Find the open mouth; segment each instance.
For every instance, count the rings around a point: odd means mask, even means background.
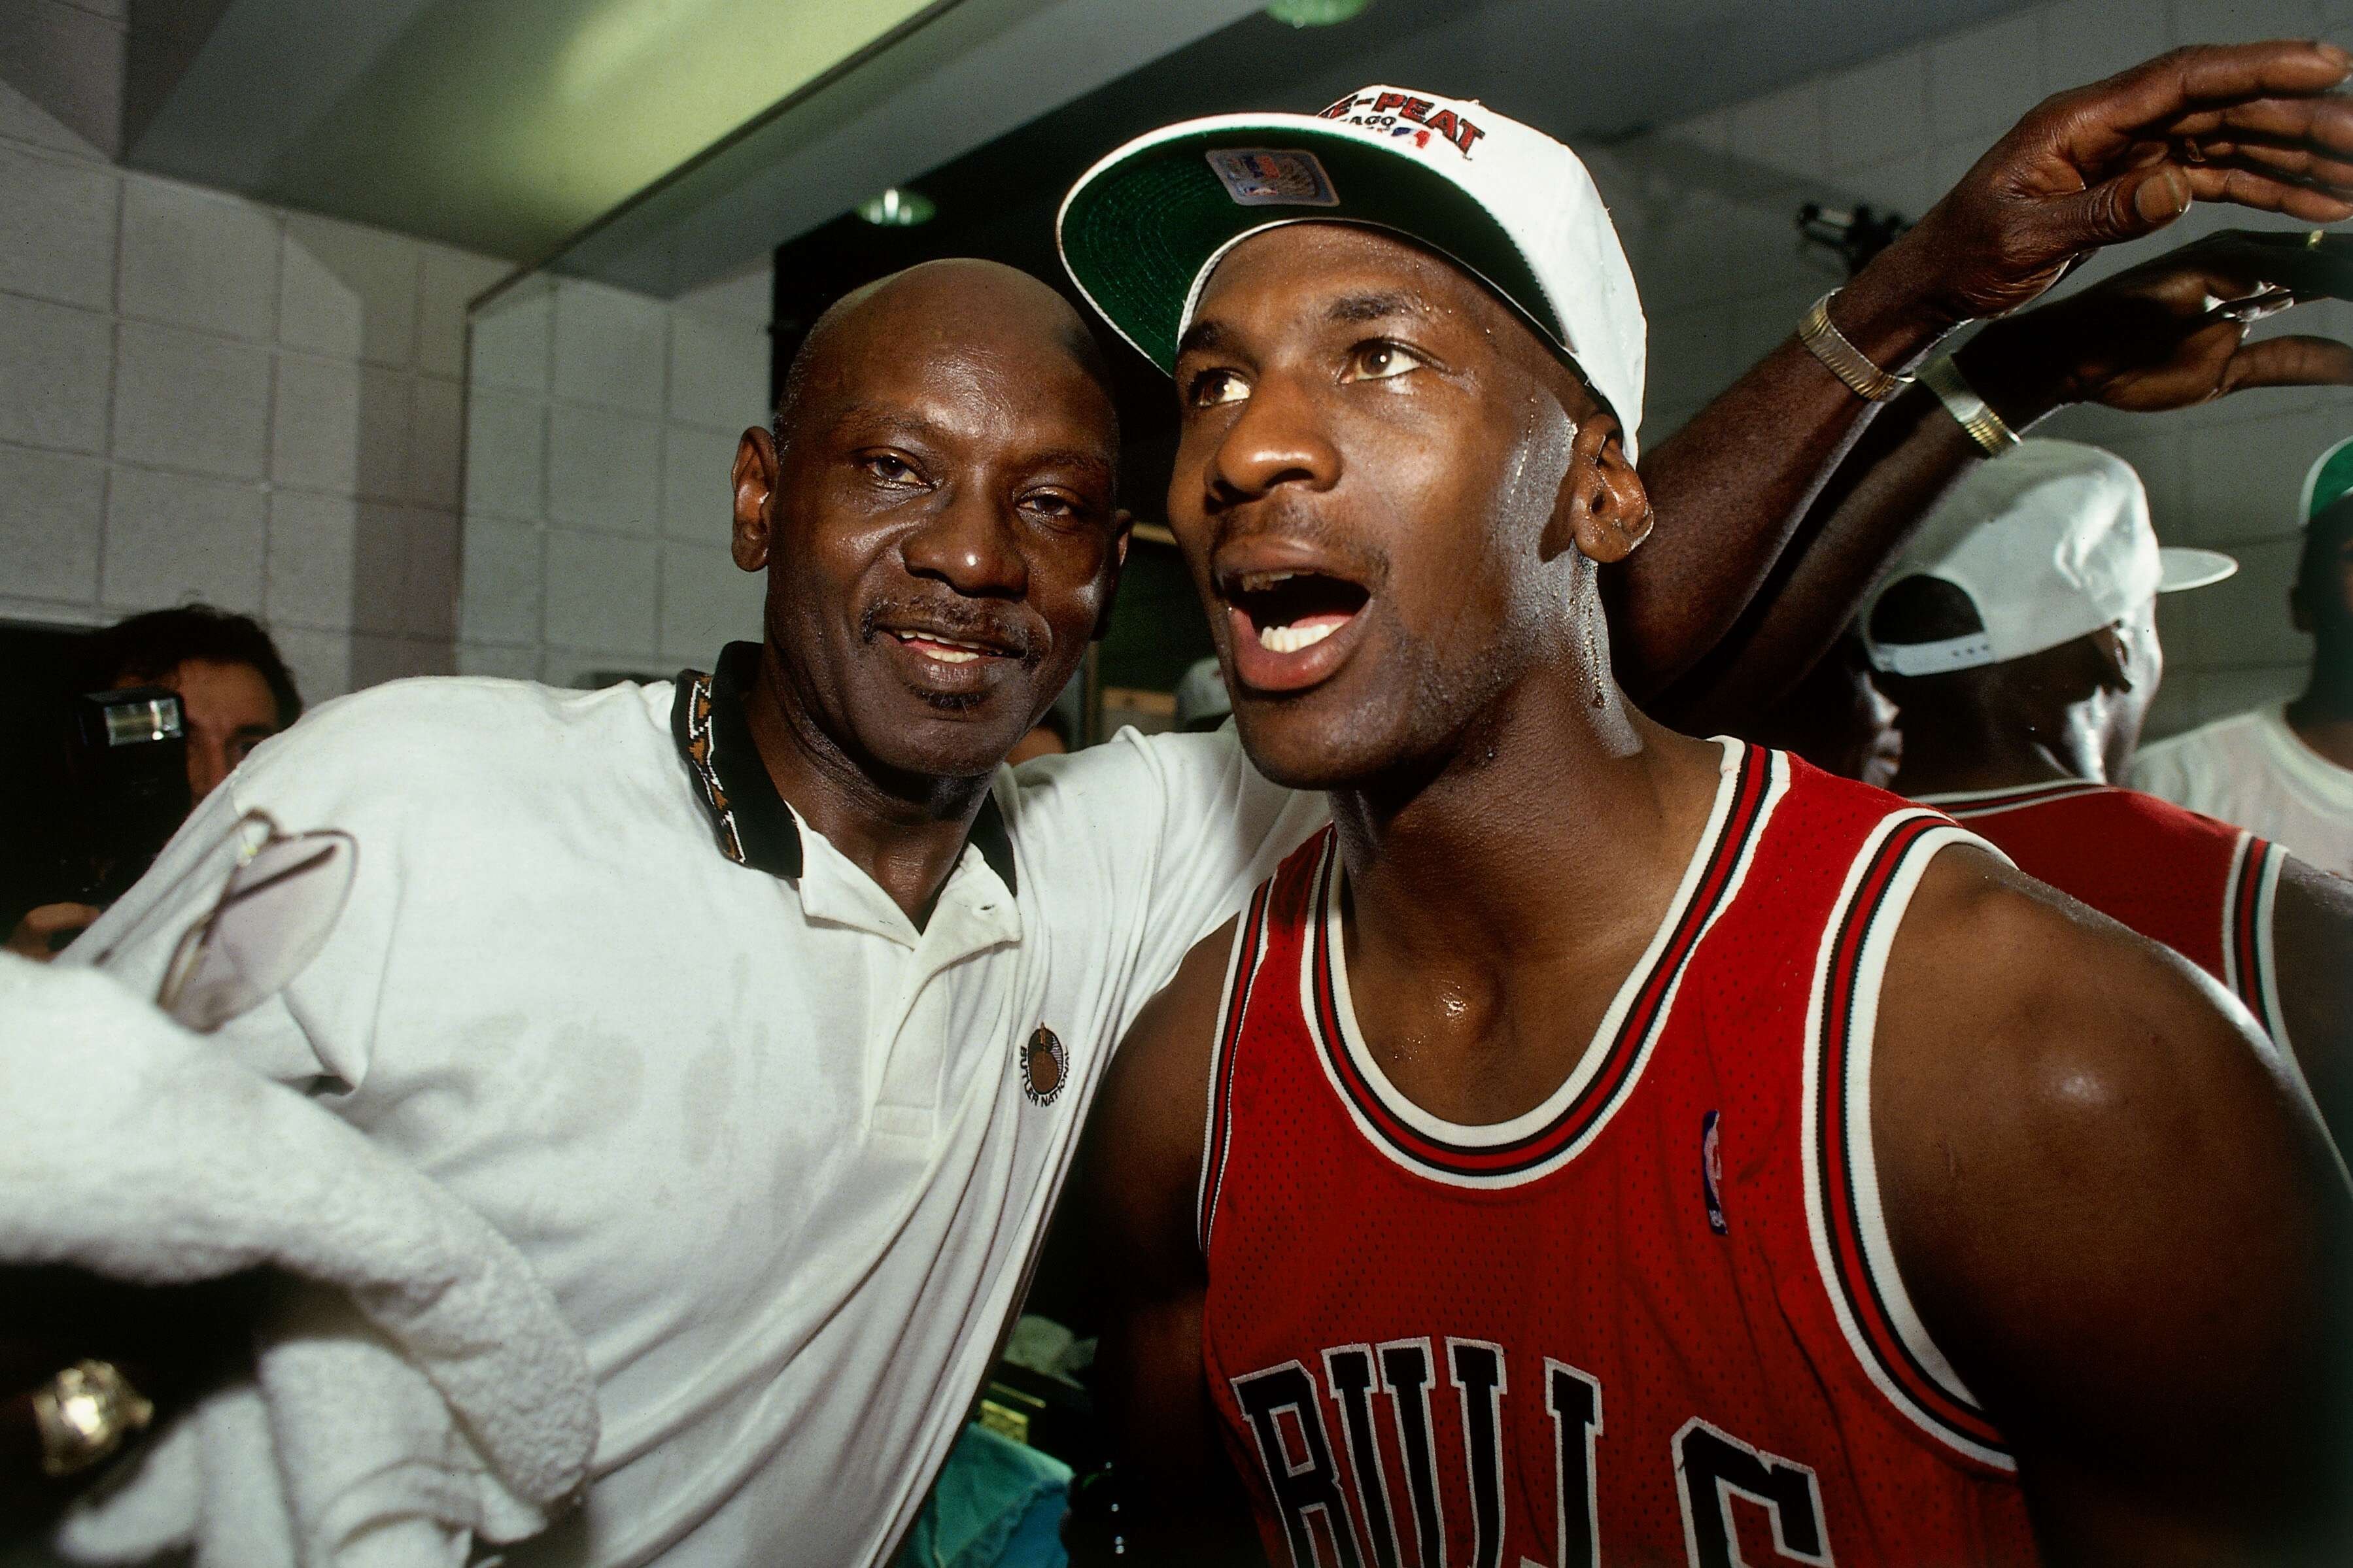
[[[1266,571],[1241,574],[1229,586],[1229,602],[1244,617],[1261,647],[1276,654],[1294,654],[1318,644],[1349,623],[1370,597],[1365,587],[1347,580],[1311,571]]]

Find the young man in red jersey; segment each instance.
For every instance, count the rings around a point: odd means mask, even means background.
[[[2189,1562],[2259,1552],[2339,1561],[2345,1534],[2339,1391],[2348,1200],[2339,1168],[2289,1069],[2190,966],[2021,878],[1944,818],[1759,749],[1676,735],[1632,710],[1611,681],[1595,577],[1645,537],[1650,507],[1632,464],[1643,337],[1630,277],[1591,184],[1567,150],[1475,104],[1377,88],[1309,118],[1240,115],[1164,130],[1105,159],[1065,203],[1062,245],[1080,286],[1129,339],[1174,365],[1184,418],[1169,511],[1214,625],[1245,745],[1270,778],[1329,792],[1334,816],[1145,1013],[1110,1073],[1092,1144],[1100,1259],[1116,1297],[1103,1383],[1130,1485],[1120,1525],[1132,1556],[1190,1564],[1267,1552],[1300,1564],[1747,1563]]]
[[[2075,443],[2032,438],[1965,475],[1926,522],[1916,548],[1865,617],[1871,661],[1902,716],[1906,748],[1894,787],[1986,837],[2023,870],[2189,958],[2234,993],[2278,1045],[2293,1049],[2340,1145],[2353,1130],[2348,1034],[2353,1027],[2353,884],[2316,869],[2256,834],[2111,783],[2132,755],[2164,667],[2155,616],[2157,595],[2221,580],[2235,568],[2227,555],[2158,545],[2140,479],[2121,458]]]

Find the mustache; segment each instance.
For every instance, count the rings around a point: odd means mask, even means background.
[[[1293,541],[1314,547],[1350,579],[1371,593],[1382,590],[1392,569],[1389,555],[1327,522],[1312,504],[1285,496],[1227,511],[1220,517],[1210,544],[1209,560],[1228,546],[1264,537]]]
[[[1018,613],[957,596],[895,595],[870,602],[859,618],[861,640],[871,642],[882,634],[886,626],[926,628],[949,637],[983,643],[1009,650],[1028,667],[1035,667],[1045,656],[1044,641]]]

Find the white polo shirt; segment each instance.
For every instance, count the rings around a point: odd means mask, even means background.
[[[2224,719],[2141,750],[2129,768],[2131,786],[2254,832],[2315,867],[2345,877],[2353,877],[2353,773],[2337,765],[2308,748],[2285,721],[2283,706],[2276,704]]]
[[[533,1263],[585,1343],[600,1388],[603,1436],[585,1512],[510,1562],[694,1568],[874,1563],[907,1526],[955,1437],[1024,1279],[1110,1050],[1187,951],[1323,819],[1323,798],[1282,792],[1250,771],[1230,734],[1136,738],[999,773],[988,805],[923,930],[781,802],[752,747],[740,704],[756,648],[734,645],[711,679],[580,693],[477,679],[406,680],[330,703],[260,750],[204,804],[142,884],[67,952],[152,994],[180,933],[211,906],[233,823],[259,807],[289,831],[342,828],[359,845],[353,898],[321,954],[282,994],[216,1037],[262,1072],[300,1084],[480,1212]]]

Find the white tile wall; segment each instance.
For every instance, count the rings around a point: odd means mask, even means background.
[[[727,558],[729,474],[741,429],[765,417],[772,276],[763,266],[666,303],[576,279],[535,279],[499,295],[476,318],[470,341],[473,370],[464,468],[466,500],[458,604],[458,661],[477,673],[530,673],[562,685],[615,669],[668,673],[685,664],[706,665],[723,641],[757,635],[760,580],[737,572]]]
[[[1917,216],[2041,97],[2126,68],[2178,44],[2323,35],[2353,45],[2353,0],[2053,0],[1999,20],[1670,127],[1666,134]],[[2242,563],[2232,582],[2165,601],[2160,617],[2168,668],[2148,730],[2153,737],[2277,697],[2300,683],[2309,644],[2289,628],[2284,603],[2295,553],[2293,500],[2306,466],[2327,442],[2353,432],[2353,397],[2344,393],[2263,391],[2158,417],[2070,409],[2040,432],[2112,446],[2140,469],[2162,537],[2230,550]],[[1793,326],[1799,310],[1837,276],[1794,259],[1789,228],[1795,200],[1781,191],[1744,203],[1723,191],[1663,192],[1655,174],[1637,180],[1605,153],[1593,163],[1626,238],[1653,321],[1646,441],[1655,444]],[[2192,213],[2166,237],[2094,259],[2072,287],[2221,226],[2282,226],[2265,215],[2215,209]],[[2320,331],[2353,341],[2353,309],[2312,306],[2258,331]]]
[[[98,595],[100,542],[102,530],[107,469],[95,458],[0,446],[0,582],[10,595],[82,602],[94,602]]]
[[[194,598],[264,616],[311,700],[382,675],[454,668],[466,423],[466,302],[506,272],[505,264],[438,245],[301,215],[121,168],[14,89],[0,83],[0,616],[79,626]],[[526,641],[538,637],[535,552]]]

